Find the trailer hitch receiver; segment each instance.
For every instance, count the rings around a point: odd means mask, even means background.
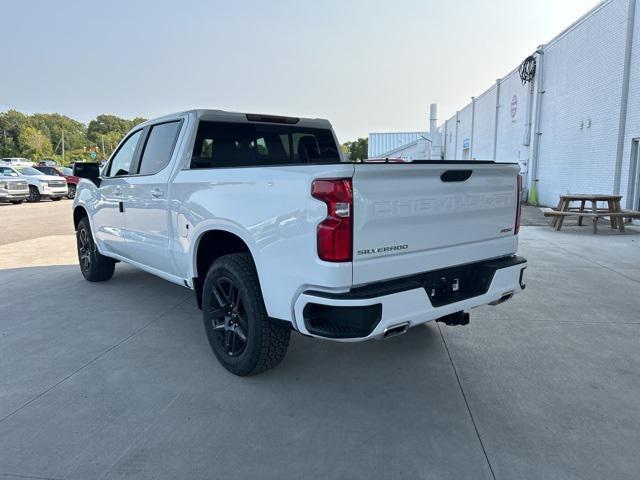
[[[438,322],[443,323],[449,326],[460,326],[469,325],[470,317],[469,313],[460,311],[461,312],[456,312],[452,314],[441,317],[436,320]]]

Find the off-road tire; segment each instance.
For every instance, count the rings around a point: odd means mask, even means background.
[[[115,267],[115,261],[100,254],[97,250],[91,231],[88,218],[84,217],[79,221],[76,233],[78,257],[81,271],[85,279],[91,282],[96,282],[107,281],[113,276]]]
[[[285,355],[288,348],[291,331],[290,327],[271,320],[267,315],[254,262],[249,254],[231,254],[219,258],[211,266],[206,276],[203,287],[203,319],[207,336],[212,349],[220,363],[230,372],[239,376],[246,376],[256,374],[272,368],[279,364]],[[227,284],[236,288],[236,303],[228,299],[221,290]],[[237,353],[229,353],[231,341],[244,343],[244,349],[239,348]],[[244,332],[245,342],[241,340],[242,335],[235,331]],[[231,331],[231,340],[227,341],[227,335]],[[236,313],[234,322],[233,314],[234,308]]]

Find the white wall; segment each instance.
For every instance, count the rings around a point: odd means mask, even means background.
[[[472,158],[479,160],[493,160],[493,136],[495,120],[496,104],[496,88],[494,86],[475,99],[474,133],[473,138],[473,149],[471,153]]]
[[[627,196],[630,177],[630,167],[632,140],[640,138],[640,2],[636,2],[636,6],[631,68],[630,69],[630,77],[627,120],[624,144],[625,148],[623,156],[621,183],[621,194]],[[631,205],[630,200],[627,206],[636,209],[640,209],[639,204]],[[637,182],[637,177],[632,180]],[[640,174],[637,170],[635,174]]]
[[[454,158],[461,160],[465,159],[470,160],[470,148],[464,148],[467,141],[470,147],[471,131],[472,109],[471,104],[467,104],[458,114],[458,128],[457,149]]]
[[[628,8],[628,0],[613,0],[567,33],[545,47],[544,72],[544,92],[542,99],[538,177],[539,200],[543,205],[557,204],[559,193],[613,193],[626,39],[626,19]]]
[[[456,115],[447,120],[441,128],[442,133],[443,137],[444,153],[444,159],[449,160],[454,159],[455,155],[455,137]]]
[[[607,0],[602,3],[544,46],[544,79],[541,93],[535,92],[535,82],[523,86],[516,69],[500,80],[496,154],[495,160],[501,162],[519,162],[529,187],[532,181],[531,144],[537,136],[539,143],[537,173],[539,202],[548,205],[556,205],[561,193],[613,193],[619,130],[628,18],[630,1],[636,4],[628,110],[619,194],[625,196],[628,190],[632,139],[640,137],[640,0]],[[496,133],[495,116],[496,88],[495,84],[476,99],[472,157],[479,160],[493,159],[494,137]],[[455,146],[455,116],[447,121],[446,159],[463,159],[462,142],[471,135],[471,104],[467,104],[459,113],[457,150]],[[531,92],[540,97],[541,107],[539,135],[526,136]]]
[[[496,156],[495,160],[501,162],[522,162],[522,172],[526,172],[526,165],[529,158],[529,148],[523,145],[527,115],[527,103],[529,99],[529,86],[523,86],[517,71],[513,71],[500,81],[498,111],[498,126]],[[496,112],[496,96],[498,89],[495,84],[475,99],[474,132],[472,158],[479,160],[494,160],[494,143]],[[463,139],[471,137],[471,125],[472,103],[465,105],[463,110],[459,112],[459,129],[457,151],[455,147],[455,116],[446,121],[447,131],[446,160],[463,159]],[[512,111],[512,102],[514,106]],[[444,133],[444,124],[442,129]]]
[[[497,137],[496,162],[521,162],[521,173],[527,172],[527,162],[529,158],[529,147],[524,145],[525,128],[527,121],[527,104],[530,100],[529,96],[530,84],[523,86],[517,71],[513,71],[500,81],[500,99],[498,113],[498,133]],[[515,104],[512,109],[512,102]]]

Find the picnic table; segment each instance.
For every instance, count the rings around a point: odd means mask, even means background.
[[[592,219],[593,233],[597,233],[598,219],[605,217],[609,217],[612,230],[618,228],[620,232],[625,232],[624,218],[640,218],[640,212],[622,209],[620,203],[622,196],[618,195],[584,194],[561,194],[557,209],[543,208],[543,212],[546,217],[553,217],[551,225],[556,228],[557,232],[561,230],[565,217],[574,216],[578,217],[578,225],[582,225],[584,217]],[[603,208],[598,208],[598,203],[603,203],[607,206]],[[580,202],[579,207],[571,205],[576,202]],[[590,203],[590,208],[587,207],[587,203]]]

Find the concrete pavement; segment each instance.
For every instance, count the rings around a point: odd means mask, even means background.
[[[25,240],[34,239],[46,236],[69,235],[73,234],[72,201],[67,199],[63,199],[55,202],[47,199],[37,203],[26,203],[19,205],[15,205],[0,202],[0,220],[2,227],[0,234],[0,246]]]
[[[593,237],[586,226],[556,232],[547,227],[523,227],[520,252],[529,259],[526,291],[503,306],[475,309],[468,327],[424,326],[387,341],[348,345],[317,341],[294,334],[288,355],[279,367],[260,376],[241,379],[228,374],[212,356],[191,292],[119,263],[111,281],[94,285],[83,280],[71,252],[65,251],[70,264],[59,264],[60,253],[38,252],[38,267],[0,267],[0,478],[110,479],[115,478],[172,478],[277,479],[302,478],[611,479],[634,478],[640,470],[640,373],[640,234],[631,228],[627,236],[609,232]],[[38,229],[39,236],[73,235],[55,226]],[[7,246],[37,237],[22,236],[1,241]],[[9,219],[6,208],[0,208],[0,224]],[[31,205],[11,206],[11,215]]]

